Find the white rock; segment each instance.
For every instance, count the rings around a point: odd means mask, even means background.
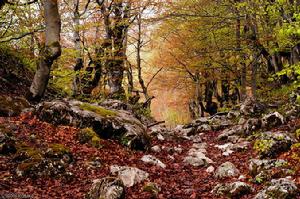
[[[157,136],[158,140],[163,141],[166,139],[159,133]]]
[[[215,169],[213,166],[209,166],[206,170],[206,172],[211,173],[212,173],[216,170]]]
[[[166,165],[160,161],[160,160],[155,157],[151,155],[144,155],[141,160],[146,163],[147,163],[159,166],[163,168],[166,168]]]
[[[157,153],[161,152],[161,150],[160,146],[156,145],[151,148],[152,151]]]
[[[137,168],[133,167],[121,166],[113,165],[111,166],[110,167],[110,171],[112,175],[117,175],[121,180],[126,187],[131,187],[138,183],[142,182],[143,181],[148,178],[149,174],[146,172]]]

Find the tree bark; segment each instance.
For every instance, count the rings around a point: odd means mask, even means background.
[[[53,63],[61,54],[60,38],[61,26],[61,22],[59,13],[57,0],[45,0],[44,4],[45,20],[46,27],[45,32],[45,45],[40,54],[37,69],[29,92],[28,99],[31,101],[40,101],[44,95],[48,82],[50,74],[50,70]]]

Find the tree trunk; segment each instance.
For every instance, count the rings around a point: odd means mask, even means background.
[[[60,37],[61,27],[61,23],[60,16],[58,10],[58,5],[57,0],[45,0],[44,4],[45,18],[46,29],[45,30],[45,47],[41,51],[39,58],[37,69],[29,92],[28,99],[31,101],[40,101],[43,96],[47,86],[50,74],[50,70],[53,63],[61,54]]]
[[[73,14],[74,16],[73,20],[74,24],[74,28],[73,37],[75,47],[76,55],[74,70],[75,72],[75,76],[73,82],[73,95],[76,96],[82,92],[81,86],[80,79],[79,71],[84,67],[84,63],[82,55],[81,41],[79,28],[80,26],[80,19],[79,6],[79,2],[80,1],[76,0],[74,2],[74,7],[75,9]]]

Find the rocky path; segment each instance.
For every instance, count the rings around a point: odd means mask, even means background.
[[[263,186],[248,182],[252,178],[248,175],[249,159],[254,158],[255,155],[250,144],[248,148],[232,154],[228,156],[223,156],[222,151],[214,146],[224,144],[216,139],[221,132],[209,131],[201,136],[201,142],[195,142],[178,138],[178,140],[164,140],[154,139],[152,145],[152,150],[146,154],[154,156],[167,166],[165,168],[145,162],[141,160],[145,154],[143,152],[134,152],[125,148],[114,141],[101,141],[102,149],[97,149],[87,145],[80,145],[76,139],[76,133],[78,130],[74,128],[63,126],[56,127],[47,123],[39,121],[30,115],[11,119],[1,118],[1,124],[11,129],[15,130],[16,137],[31,145],[36,147],[56,143],[62,144],[69,147],[74,157],[74,163],[71,163],[67,169],[70,173],[70,177],[64,177],[56,179],[46,178],[39,178],[35,179],[23,177],[17,177],[15,173],[16,166],[10,157],[5,157],[1,156],[1,189],[6,191],[3,193],[13,193],[28,194],[37,198],[83,198],[88,191],[94,179],[102,178],[109,175],[110,171],[109,166],[115,165],[135,167],[147,172],[149,176],[146,180],[126,189],[126,198],[151,198],[156,193],[158,198],[222,198],[215,195],[210,191],[219,183],[241,181],[250,184],[254,190],[252,193],[242,196],[241,198],[252,198]],[[205,155],[213,161],[212,163],[206,163],[202,166],[193,166],[183,161],[188,155],[190,149],[195,148],[198,143],[206,143]],[[234,164],[239,171],[238,175],[220,179],[216,178],[214,170],[218,168],[223,163],[228,161]],[[143,188],[150,182],[155,183],[159,190],[144,191]],[[32,140],[28,139],[33,135],[36,137]]]
[[[262,198],[269,194],[277,194],[278,198],[300,198],[297,187],[300,183],[299,168],[291,158],[293,151],[279,154],[275,158],[265,157],[258,158],[260,154],[253,149],[255,139],[245,139],[237,135],[239,125],[228,125],[225,120],[219,118],[207,125],[207,121],[198,121],[201,125],[194,123],[171,130],[155,128],[148,130],[148,134],[152,137],[151,148],[146,152],[132,150],[122,145],[116,140],[99,140],[92,138],[92,142],[83,144],[79,138],[80,129],[68,126],[50,124],[40,120],[30,112],[17,117],[0,117],[1,145],[1,153],[6,150],[11,152],[0,157],[1,173],[1,194],[4,198],[10,194],[21,194],[35,198],[84,198],[89,192],[89,198],[93,198],[96,178],[99,186],[96,192],[102,191],[107,198],[117,198],[116,196],[125,194],[125,198],[145,199],[150,198],[170,198],[174,199],[197,198]],[[271,131],[283,131],[291,126],[300,126],[300,120],[296,119]],[[289,137],[271,137],[283,135],[276,133],[269,138],[282,146]],[[244,131],[253,124],[252,120],[243,126]],[[13,147],[18,142],[18,151],[13,151]],[[112,196],[108,190],[112,191],[116,195]],[[121,183],[117,180],[117,176],[121,179]],[[275,144],[270,149],[276,149]],[[100,180],[105,178],[105,182]]]

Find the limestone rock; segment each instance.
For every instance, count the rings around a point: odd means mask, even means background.
[[[282,178],[280,179],[276,179],[272,180],[270,186],[265,187],[262,191],[257,194],[254,199],[272,199],[276,198],[285,199],[296,199],[297,195],[299,192],[296,183],[286,178]]]
[[[189,150],[188,155],[189,156],[185,157],[184,162],[196,167],[201,166],[206,166],[214,162],[210,159],[211,158],[206,157],[205,152],[206,154],[206,144],[204,143],[194,143],[192,148]]]
[[[271,113],[267,115],[262,118],[262,123],[263,127],[267,128],[271,128],[276,127],[285,123],[284,117],[279,113],[277,112],[273,112],[275,113]]]
[[[110,166],[110,171],[112,175],[117,175],[126,187],[131,187],[143,181],[148,178],[149,174],[148,173],[144,171],[134,167],[120,166],[112,165],[114,166]]]
[[[141,160],[146,163],[147,163],[151,164],[156,165],[162,168],[166,168],[166,165],[160,161],[160,160],[155,157],[151,155],[144,155]]]
[[[256,101],[252,98],[248,98],[241,104],[240,108],[240,112],[244,115],[248,116],[255,115],[260,115],[266,110],[266,106],[263,104],[257,101]]]
[[[226,162],[224,163],[218,167],[215,173],[215,177],[220,179],[230,177],[235,177],[239,175],[240,174],[239,170],[235,167],[235,165],[230,162]]]
[[[212,191],[215,195],[220,196],[224,195],[230,198],[239,198],[242,196],[250,193],[253,192],[253,188],[249,185],[243,182],[238,181],[238,182],[229,183],[221,184],[216,185]]]
[[[280,154],[281,153],[289,150],[294,141],[286,132],[274,132],[268,131],[270,132],[264,132],[260,137],[260,138],[255,141],[254,147],[257,151],[258,152],[260,157],[263,158],[267,157],[269,158],[273,158]]]
[[[43,102],[38,105],[36,111],[37,116],[42,120],[56,125],[72,125],[76,127],[83,128],[92,128],[101,138],[108,139],[115,139],[119,140],[122,144],[131,148],[139,150],[146,150],[149,146],[149,138],[146,134],[146,127],[131,113],[127,111],[121,110],[109,110],[100,106],[96,104],[83,103],[79,101],[73,100],[72,101],[66,100],[56,100],[49,102]]]
[[[117,178],[111,177],[107,177],[105,178],[94,180],[92,185],[90,189],[85,198],[88,199],[113,199],[124,199],[125,197],[125,188],[121,180]]]

